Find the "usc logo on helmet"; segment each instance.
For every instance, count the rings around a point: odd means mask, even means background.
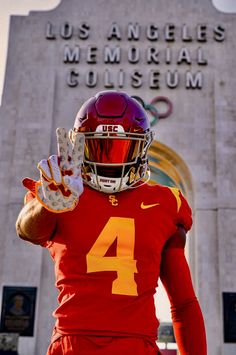
[[[113,132],[117,133],[124,132],[124,128],[120,125],[107,125],[103,124],[105,125],[98,125],[96,129],[96,132],[100,132],[104,133],[107,132]]]

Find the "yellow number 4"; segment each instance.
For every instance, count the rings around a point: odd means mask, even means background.
[[[111,217],[110,218],[101,232],[98,238],[90,250],[86,257],[87,265],[87,272],[117,271],[117,277],[112,284],[112,294],[128,295],[133,296],[138,295],[137,290],[137,285],[134,278],[134,273],[137,273],[136,260],[134,260],[135,229],[134,220],[133,218]],[[116,256],[105,256],[106,252],[117,238]]]

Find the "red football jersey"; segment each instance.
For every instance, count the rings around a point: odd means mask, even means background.
[[[136,189],[132,189],[112,195],[102,193],[86,187],[75,210],[58,215],[56,230],[51,241],[46,244],[55,262],[56,285],[59,290],[59,306],[54,313],[56,319],[56,330],[62,334],[124,335],[144,336],[156,339],[157,335],[158,321],[155,314],[154,298],[155,290],[159,276],[162,250],[167,241],[176,231],[178,225],[182,225],[187,232],[192,225],[191,211],[186,201],[178,189],[165,187],[158,185],[152,186],[146,184]]]

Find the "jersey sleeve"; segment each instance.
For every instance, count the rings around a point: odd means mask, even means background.
[[[186,232],[190,230],[192,226],[192,211],[187,201],[179,189],[175,188],[170,188],[171,191],[175,198],[176,202],[177,213],[176,216],[176,225],[180,225],[183,226]]]
[[[181,225],[185,228],[186,232],[190,230],[192,226],[193,221],[192,220],[192,211],[187,201],[180,191],[179,192],[180,197],[181,201],[181,204],[180,208],[178,212],[177,219],[177,223]]]
[[[189,268],[184,253],[184,249],[179,242],[180,237],[176,235],[174,238],[164,250],[162,254],[161,275],[160,273],[161,279],[166,290],[171,304],[171,311],[175,337],[181,354],[196,355],[207,355],[206,344],[206,338],[204,321],[200,307],[194,291]]]

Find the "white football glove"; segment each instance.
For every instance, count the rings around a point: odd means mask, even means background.
[[[39,201],[46,209],[55,213],[62,213],[68,211],[72,211],[76,206],[78,204],[79,198],[83,191],[83,184],[81,174],[81,165],[83,161],[84,153],[84,135],[80,133],[75,134],[73,137],[73,142],[69,140],[67,131],[63,128],[57,128],[56,132],[57,136],[58,154],[50,156],[48,160],[44,159],[39,162],[37,166],[40,172],[40,181],[36,182],[31,179],[26,178],[23,181],[24,186],[31,190]],[[36,183],[35,184],[32,190],[32,182]]]

